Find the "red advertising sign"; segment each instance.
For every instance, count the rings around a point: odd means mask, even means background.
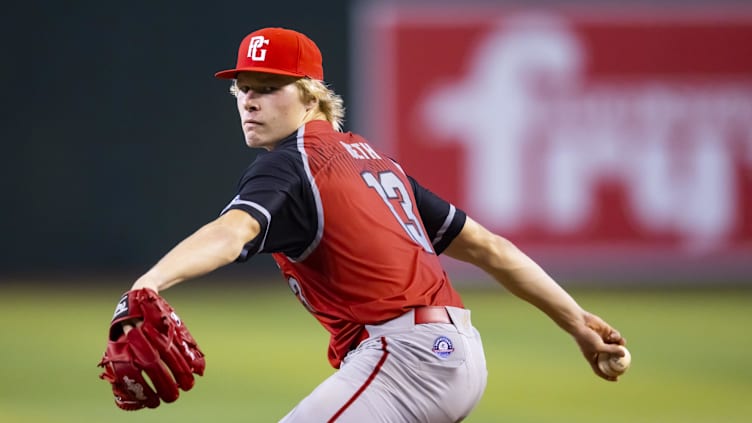
[[[490,6],[378,5],[365,6],[357,13],[355,55],[356,130],[365,134],[375,145],[393,155],[418,181],[456,204],[486,226],[548,262],[561,266],[615,269],[635,266],[650,267],[665,277],[681,277],[681,269],[695,277],[701,269],[709,276],[751,277],[752,263],[752,8],[587,7],[527,10]]]

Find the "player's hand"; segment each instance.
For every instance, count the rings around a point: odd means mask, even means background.
[[[626,341],[619,332],[599,317],[585,311],[583,324],[573,335],[581,350],[583,355],[588,362],[595,373],[600,377],[609,381],[616,381],[619,377],[606,375],[598,366],[598,353],[608,353],[623,356],[623,351],[617,346],[626,344]]]
[[[166,402],[175,401],[179,395],[179,389],[186,391],[194,386],[194,374],[202,375],[205,367],[205,359],[195,340],[169,304],[152,289],[138,289],[125,293],[118,304],[110,326],[110,332],[106,350],[99,366],[104,368],[101,378],[111,383],[116,405],[125,410],[137,410],[145,407],[154,408],[160,404],[160,400]]]

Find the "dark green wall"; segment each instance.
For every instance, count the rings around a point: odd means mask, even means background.
[[[0,256],[0,275],[32,271],[81,271],[140,268],[151,264],[180,239],[216,216],[233,195],[236,181],[255,153],[244,145],[228,83],[214,79],[213,72],[233,65],[239,42],[248,33],[262,26],[284,26],[304,31],[319,44],[324,56],[326,79],[348,101],[347,82],[348,49],[348,3],[343,0],[320,2],[293,1],[275,2],[217,2],[185,1],[72,2],[47,0],[6,7],[1,26],[3,53],[1,75],[3,88],[0,166],[2,252]]]

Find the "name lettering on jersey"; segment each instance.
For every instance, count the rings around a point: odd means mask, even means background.
[[[350,144],[340,141],[340,143],[348,152],[353,158],[358,159],[381,159],[381,157],[369,144],[365,143],[350,143]]]

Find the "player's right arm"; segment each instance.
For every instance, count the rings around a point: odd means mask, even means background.
[[[459,233],[451,242],[444,253],[456,259],[470,263],[484,270],[513,294],[530,303],[545,313],[563,329],[574,337],[586,359],[596,374],[609,381],[617,378],[605,375],[597,366],[597,356],[601,351],[622,356],[621,352],[617,345],[626,343],[619,333],[599,317],[586,311],[536,263],[508,240],[489,231],[471,218],[467,217],[464,225]]]
[[[201,276],[235,261],[241,253],[245,245],[256,237],[260,231],[260,226],[257,220],[249,214],[240,210],[230,210],[204,226],[178,244],[133,284],[132,289],[147,288],[159,292],[183,281]]]
[[[240,181],[236,197],[227,206],[218,218],[204,226],[174,247],[152,268],[135,282],[133,289],[150,288],[158,292],[183,281],[201,276],[233,262],[246,260],[251,255],[277,249],[280,238],[290,243],[309,236],[306,231],[300,229],[304,216],[290,216],[289,209],[302,210],[306,208],[297,205],[303,200],[299,194],[300,177],[291,164],[289,157],[283,154],[268,154],[258,158],[245,172]],[[271,216],[275,216],[276,226],[271,224]]]

